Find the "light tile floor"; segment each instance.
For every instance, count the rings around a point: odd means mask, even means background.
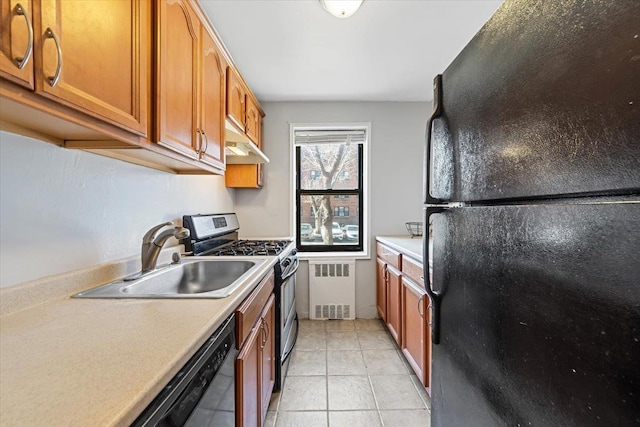
[[[301,320],[299,334],[283,390],[273,394],[266,422],[266,427],[383,427],[430,427],[430,399],[381,321],[374,319],[359,319],[354,321],[321,321]]]

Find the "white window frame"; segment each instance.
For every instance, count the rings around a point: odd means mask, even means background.
[[[360,228],[363,250],[354,252],[329,251],[323,252],[298,252],[299,259],[338,258],[361,259],[371,259],[371,239],[370,216],[371,209],[370,186],[371,177],[370,173],[371,167],[370,150],[372,142],[371,129],[371,122],[346,122],[342,123],[290,123],[290,130],[290,208],[292,212],[290,226],[291,236],[296,236],[296,223],[298,216],[296,209],[296,159],[295,130],[331,129],[335,130],[366,129],[366,141],[362,144],[363,148],[363,178],[362,183],[363,205],[362,222]]]

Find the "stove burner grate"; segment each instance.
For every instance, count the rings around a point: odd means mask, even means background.
[[[212,251],[205,255],[214,256],[236,256],[240,255],[245,256],[271,256],[280,254],[290,242],[285,240],[239,240],[223,247]]]

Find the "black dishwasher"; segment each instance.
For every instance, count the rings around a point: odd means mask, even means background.
[[[231,315],[224,322],[169,383],[144,411],[132,425],[136,426],[179,427],[211,426],[230,427],[235,426],[235,361],[237,354],[235,335],[235,315]]]

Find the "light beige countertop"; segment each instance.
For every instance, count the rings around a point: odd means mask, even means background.
[[[250,293],[263,277],[271,271],[278,258],[266,257],[267,261],[246,280],[244,284],[229,297],[220,299],[71,299],[70,294],[0,316],[0,423],[4,426],[126,426],[134,420],[224,320]],[[73,293],[93,287],[104,282],[93,282],[76,289]],[[5,293],[18,302],[19,289]],[[33,292],[33,287],[25,286],[23,290]]]
[[[415,259],[421,263],[423,259],[423,244],[422,237],[400,236],[376,236],[376,240],[386,245]]]

